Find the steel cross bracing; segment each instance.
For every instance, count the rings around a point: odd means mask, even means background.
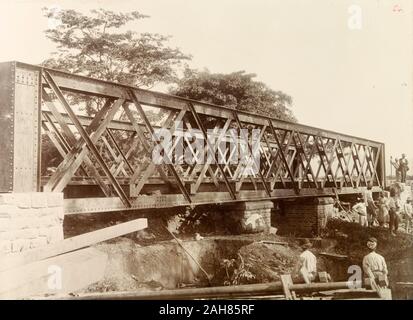
[[[40,138],[38,147],[42,157],[38,190],[52,192],[64,192],[66,200],[66,213],[122,210],[252,200],[331,195],[335,193],[358,193],[370,183],[376,192],[385,185],[384,156],[384,145],[378,142],[271,118],[127,86],[16,62],[15,68],[25,72],[35,72],[39,73]],[[162,143],[156,136],[156,131],[161,128],[169,131],[173,137],[171,148],[162,154],[166,163],[158,164],[153,161],[153,152]],[[258,149],[258,156],[237,162],[232,161],[236,152],[229,142],[241,142],[249,152]],[[211,162],[189,163],[176,158],[178,148],[182,148],[194,158],[210,158]],[[182,133],[194,128],[204,140],[204,148],[195,150],[190,138]],[[87,103],[99,105],[99,110],[91,117],[81,111]],[[250,134],[254,128],[259,130],[258,141],[252,141]],[[247,164],[259,169],[254,173],[245,175]],[[51,162],[46,160],[53,151],[56,155]],[[181,123],[181,128],[176,127],[176,123]]]

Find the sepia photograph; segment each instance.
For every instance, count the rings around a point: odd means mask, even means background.
[[[262,300],[273,309],[279,300],[413,300],[413,2],[409,0],[205,0],[0,0],[0,300],[146,300],[159,301],[153,316],[180,316],[187,317],[231,315],[255,316]],[[203,301],[203,307],[193,307],[196,302]]]

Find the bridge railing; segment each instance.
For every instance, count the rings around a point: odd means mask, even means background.
[[[3,125],[14,132],[12,146],[2,159],[0,166],[12,178],[2,178],[2,191],[39,191],[64,192],[69,213],[160,207],[233,201],[326,195],[336,193],[356,193],[370,184],[378,191],[385,183],[384,160],[384,145],[378,142],[321,129],[271,118],[128,86],[20,63],[5,63],[0,66],[0,81],[7,85],[0,95],[9,99],[2,105]],[[95,110],[93,116],[89,116],[90,110]],[[5,158],[12,155],[14,161]]]

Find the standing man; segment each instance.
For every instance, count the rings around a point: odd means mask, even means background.
[[[367,218],[368,224],[369,226],[373,226],[374,222],[375,221],[377,217],[377,213],[376,212],[378,208],[375,203],[373,198],[372,189],[372,183],[369,181],[367,185],[367,189],[364,194],[364,199],[367,211]]]
[[[388,285],[388,271],[386,263],[384,257],[377,253],[376,254],[377,242],[377,238],[372,237],[367,240],[367,246],[370,251],[370,253],[366,255],[363,259],[362,266],[363,264],[363,270],[370,280],[372,282],[379,284],[380,287],[384,286],[387,287]],[[385,284],[381,286],[380,284]]]
[[[388,200],[385,196],[385,193],[383,192],[382,191],[379,200],[379,208],[378,219],[379,225],[380,227],[384,227],[385,224],[389,222],[389,209]]]
[[[388,204],[389,210],[389,218],[390,216],[389,227],[390,232],[393,236],[397,232],[399,224],[400,216],[399,218],[400,213],[401,205],[398,193],[396,191],[393,187],[390,190],[390,196]]]
[[[405,183],[406,181],[407,170],[409,172],[408,161],[405,154],[402,154],[402,158],[399,160],[399,164],[400,178],[402,183]]]
[[[400,182],[400,172],[399,161],[396,157],[394,161],[392,161],[392,156],[390,161],[391,163],[391,164],[395,169],[396,182]]]
[[[412,198],[408,197],[405,204],[404,205],[404,210],[406,225],[406,232],[409,233],[411,232],[412,221],[413,217],[413,208],[411,203],[411,199]]]
[[[305,239],[301,246],[303,250],[299,257],[299,273],[305,282],[307,284],[308,284],[315,280],[317,273],[317,259],[315,255],[309,250],[312,246],[311,241],[310,243],[309,239]]]
[[[351,209],[359,215],[359,222],[362,227],[368,227],[367,212],[367,210],[365,202],[361,195],[357,198],[357,203]]]

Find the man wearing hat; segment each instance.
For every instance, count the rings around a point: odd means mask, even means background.
[[[385,286],[388,286],[388,271],[386,263],[384,257],[377,253],[376,254],[377,242],[377,238],[372,237],[367,240],[367,246],[370,251],[370,253],[366,255],[363,259],[363,270],[368,277],[375,283],[382,283],[381,279],[384,279]]]
[[[359,222],[362,227],[366,226],[367,227],[368,227],[367,210],[367,208],[364,200],[362,197],[362,195],[359,195],[357,199],[357,203],[352,207],[353,211],[357,213],[359,216]]]
[[[299,257],[299,272],[301,276],[307,284],[308,284],[315,280],[317,273],[317,259],[315,255],[309,250],[312,246],[312,243],[308,240],[310,239],[305,239],[301,245],[301,247],[303,250]]]
[[[408,170],[409,172],[408,161],[405,154],[402,154],[402,158],[399,161],[399,169],[401,178],[401,182],[404,183],[406,182],[406,178],[407,172]]]
[[[373,186],[370,180],[367,184],[367,189],[364,193],[364,201],[366,206],[367,214],[367,218],[368,224],[369,226],[373,226],[377,216],[376,212],[378,208],[375,203],[373,197],[372,188]]]

